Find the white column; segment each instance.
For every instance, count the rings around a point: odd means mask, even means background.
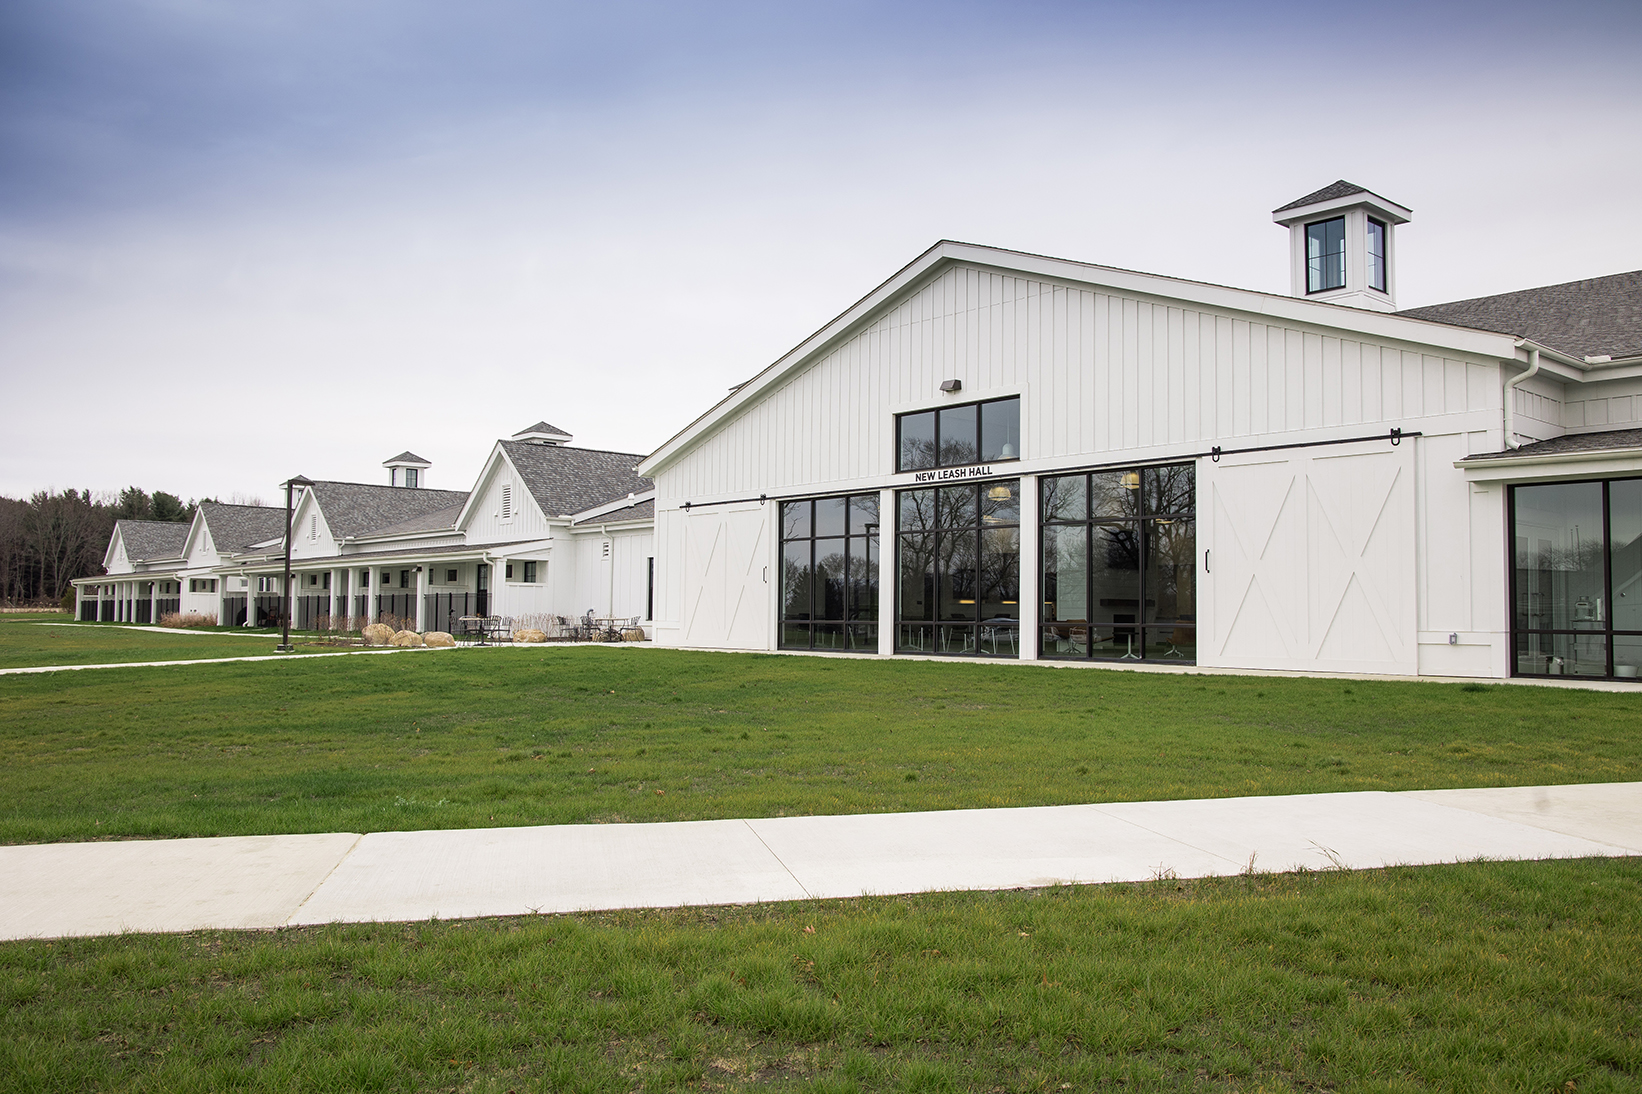
[[[878,651],[879,655],[892,655],[895,650],[895,609],[898,572],[896,558],[896,524],[894,508],[896,494],[892,489],[879,490],[879,532],[880,536],[879,557],[879,627]]]
[[[1021,476],[1019,498],[1020,507],[1019,566],[1020,582],[1018,612],[1021,622],[1020,659],[1036,661],[1039,657],[1039,623],[1042,613],[1039,555],[1039,492],[1037,476]]]
[[[150,625],[158,625],[158,618],[157,605],[159,580],[149,582]]]
[[[415,621],[415,628],[419,633],[425,629],[425,598],[428,576],[426,566],[418,566],[414,568],[416,580],[415,585],[415,600],[413,614]]]

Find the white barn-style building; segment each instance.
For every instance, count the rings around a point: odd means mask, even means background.
[[[682,430],[638,466],[655,484],[658,643],[700,648],[948,655],[1447,677],[1534,675],[1635,678],[1642,643],[1642,271],[1403,312],[1395,307],[1395,235],[1412,211],[1343,180],[1273,211],[1291,236],[1292,294],[1281,296],[964,243],[941,241]]]
[[[385,461],[387,484],[317,480],[296,490],[291,520],[292,624],[299,629],[387,620],[421,631],[448,630],[462,616],[499,616],[536,622],[547,616],[621,618],[647,629],[653,602],[653,488],[634,469],[640,455],[573,447],[570,434],[541,421],[495,444],[471,491],[438,490],[427,486],[431,463],[408,450]],[[215,614],[224,624],[265,625],[279,620],[284,579],[285,509],[201,502],[192,525],[121,521],[112,538],[103,575],[78,581],[79,618],[148,623],[171,611]]]

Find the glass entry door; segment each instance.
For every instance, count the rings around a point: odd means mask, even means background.
[[[1019,479],[1012,479],[902,491],[897,495],[898,559],[896,647],[898,651],[1018,658],[1020,639],[1019,587]]]

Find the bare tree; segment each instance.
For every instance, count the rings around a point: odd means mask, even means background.
[[[72,578],[91,572],[111,524],[107,516],[95,509],[89,491],[77,492],[71,489],[58,494],[40,490],[31,497],[25,521],[25,545],[38,569],[32,595],[46,599],[58,599]]]

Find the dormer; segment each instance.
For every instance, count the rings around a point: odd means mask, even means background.
[[[432,465],[428,462],[408,450],[382,463],[390,470],[390,486],[409,488],[426,488],[426,471]]]
[[[1378,311],[1395,311],[1395,227],[1410,222],[1412,211],[1343,179],[1274,210],[1273,220],[1291,231],[1291,295],[1298,298],[1324,301]]]
[[[513,435],[512,440],[545,445],[565,445],[571,443],[573,436],[544,421],[540,421]]]

